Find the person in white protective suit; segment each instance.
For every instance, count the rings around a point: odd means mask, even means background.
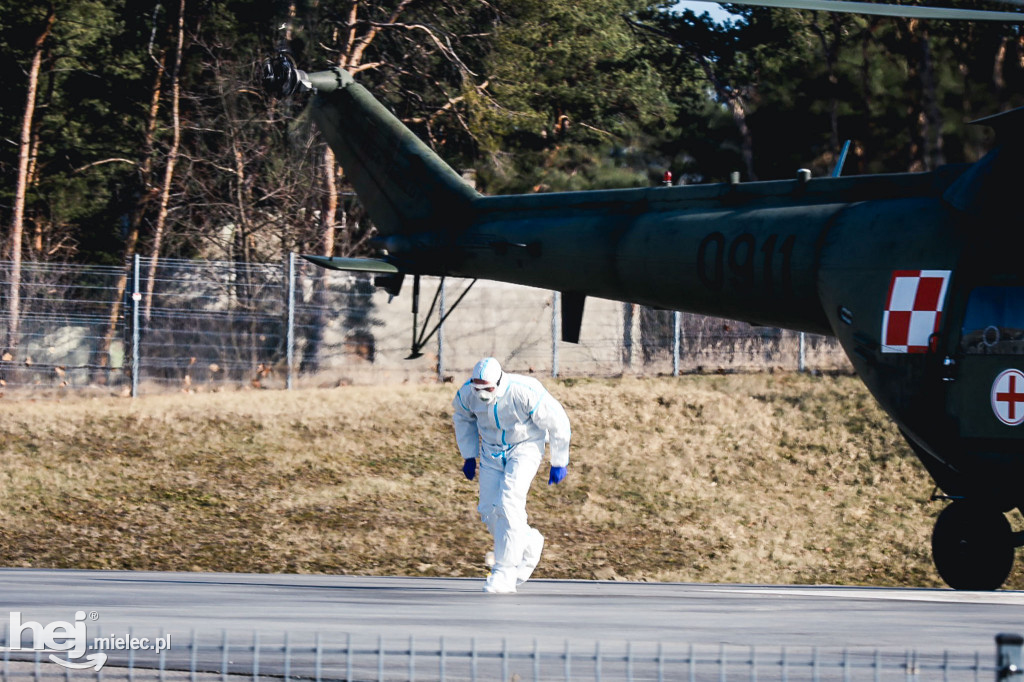
[[[545,441],[549,442],[551,466],[548,485],[560,483],[567,474],[571,430],[569,420],[561,404],[535,378],[503,372],[495,358],[484,358],[475,365],[471,378],[459,390],[453,401],[456,442],[464,460],[463,471],[467,479],[472,481],[477,471],[477,457],[480,461],[478,512],[494,539],[494,565],[482,590],[491,593],[512,593],[531,576],[538,563],[544,543],[541,533],[527,524],[526,499],[531,483],[542,462]]]

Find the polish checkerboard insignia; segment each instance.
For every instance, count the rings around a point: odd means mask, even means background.
[[[923,353],[928,351],[930,337],[939,330],[951,270],[899,270],[893,271],[882,322],[882,353]]]
[[[993,382],[991,392],[991,405],[996,417],[1004,424],[1011,426],[1015,426],[1024,422],[1024,373],[1016,369],[1007,369],[999,374]]]

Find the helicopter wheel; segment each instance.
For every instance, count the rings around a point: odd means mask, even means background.
[[[1001,512],[962,501],[955,501],[943,510],[936,521],[932,536],[932,550],[934,563],[942,579],[951,587],[958,590],[983,590],[988,591],[998,589],[1008,577],[1013,566],[1015,550],[1010,523]]]

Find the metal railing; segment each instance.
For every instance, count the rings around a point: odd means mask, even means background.
[[[225,631],[209,636],[193,633],[161,633],[145,640],[152,643],[159,636],[168,646],[158,652],[151,647],[134,651],[129,645],[144,639],[136,634],[90,640],[116,650],[104,651],[93,646],[87,651],[104,653],[101,665],[77,670],[50,661],[51,653],[11,649],[5,631],[0,681],[21,680],[183,680],[210,682],[246,679],[256,680],[434,680],[449,681],[600,680],[653,681],[678,680],[845,681],[868,680],[1021,680],[1021,636],[997,635],[996,657],[974,653],[922,653],[910,651],[679,644],[656,642],[517,642],[444,637],[392,639],[367,634],[301,633],[234,635]],[[69,661],[69,652],[53,652],[53,659]],[[29,637],[14,646],[32,646]]]

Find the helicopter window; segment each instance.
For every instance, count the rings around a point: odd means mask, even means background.
[[[999,355],[1024,354],[1024,287],[977,287],[970,294],[962,326],[961,347],[966,353]]]

